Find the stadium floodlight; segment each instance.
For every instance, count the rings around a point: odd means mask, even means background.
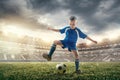
[[[21,29],[21,28],[15,25],[7,25],[2,28],[2,29],[5,34],[11,32],[9,33],[14,33],[20,35],[25,35],[25,33],[26,31]]]
[[[22,28],[20,27],[22,26],[16,25],[4,25],[4,27],[2,27],[2,30],[5,35],[7,35],[11,36],[7,33],[10,33],[8,32],[16,34],[21,37],[27,35],[28,36],[35,37],[36,36],[35,33],[28,29]]]

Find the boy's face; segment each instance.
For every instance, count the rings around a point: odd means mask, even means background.
[[[72,20],[72,22],[70,19],[70,24],[69,22],[71,29],[74,29],[77,21],[76,20]]]

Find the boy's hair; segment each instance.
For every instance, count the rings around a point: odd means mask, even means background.
[[[75,16],[71,16],[70,19],[70,21],[77,20],[77,18]]]

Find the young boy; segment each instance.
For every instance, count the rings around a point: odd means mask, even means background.
[[[64,27],[66,28],[60,29],[54,29],[49,27],[48,30],[51,30],[56,32],[60,32],[61,34],[65,33],[66,34],[66,38],[65,36],[64,40],[55,40],[53,43],[49,53],[47,54],[43,54],[43,58],[48,59],[46,60],[51,61],[52,56],[55,50],[57,45],[59,45],[63,48],[68,48],[68,50],[72,52],[74,54],[75,58],[75,66],[76,68],[75,69],[77,70],[74,72],[78,74],[82,72],[79,70],[79,58],[76,46],[76,44],[78,37],[85,39],[85,38],[97,44],[97,41],[94,40],[89,37],[85,34],[77,27],[76,26],[76,22],[77,20],[75,16],[71,16],[70,19],[69,26]]]

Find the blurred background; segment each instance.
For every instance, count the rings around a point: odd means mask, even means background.
[[[69,25],[69,18],[72,14],[78,18],[78,22],[76,26],[89,36],[98,41],[98,45],[94,44],[87,40],[79,39],[77,43],[78,51],[81,63],[82,62],[102,62],[100,61],[110,62],[108,61],[115,62],[120,61],[120,8],[120,1],[118,0],[98,0],[100,1],[94,0],[43,0],[0,0],[0,61],[3,62],[24,62],[22,61],[29,62],[35,62],[39,61],[42,62],[47,61],[41,57],[43,53],[48,53],[51,46],[54,40],[59,40],[64,39],[65,35],[47,30],[47,27],[51,27],[53,28],[60,29],[67,25]],[[67,49],[63,50],[59,45],[53,56],[53,62],[67,62],[74,61],[74,55],[71,53],[67,51]]]

